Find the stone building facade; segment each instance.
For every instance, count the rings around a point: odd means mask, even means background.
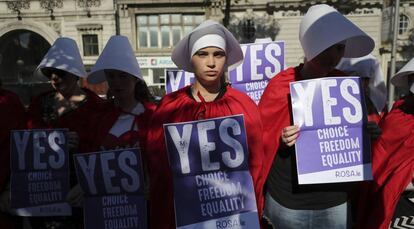
[[[304,57],[298,38],[299,24],[301,19],[311,5],[318,3],[326,3],[334,6],[375,40],[376,46],[373,54],[380,60],[384,72],[388,72],[390,57],[390,40],[386,39],[390,32],[388,27],[392,18],[393,12],[388,10],[391,0],[225,0],[2,0],[0,4],[0,77],[4,86],[19,92],[26,98],[45,87],[45,80],[30,74],[42,55],[58,36],[69,36],[77,41],[87,70],[93,65],[110,36],[119,33],[128,37],[134,49],[142,70],[144,78],[149,86],[162,89],[165,81],[164,70],[175,67],[170,58],[172,48],[185,34],[206,19],[212,19],[226,24],[241,43],[253,42],[255,38],[270,37],[274,40],[285,41],[285,67],[294,66],[302,62]],[[398,59],[398,67],[408,61],[413,56],[414,0],[401,0]],[[35,49],[35,54],[29,55],[33,60],[26,61],[13,52],[17,48],[10,48],[14,41],[20,50]],[[28,47],[28,37],[32,37],[37,48]],[[99,93],[104,94],[106,87],[100,86],[95,88]]]
[[[50,89],[46,78],[42,76],[33,75],[33,71],[39,63],[49,48],[59,36],[64,36],[72,38],[76,40],[86,68],[89,69],[95,62],[105,44],[111,35],[115,34],[115,16],[114,5],[113,0],[12,0],[0,1],[0,79],[4,87],[12,90],[18,93],[26,105],[34,95],[44,91]]]

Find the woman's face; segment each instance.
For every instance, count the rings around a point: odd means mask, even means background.
[[[78,82],[78,77],[68,72],[59,69],[51,68],[50,68],[42,70],[45,76],[46,75],[49,79],[53,88],[59,93],[66,97],[73,95],[73,94],[75,90],[77,86],[78,88],[77,80]]]
[[[335,68],[343,57],[344,56],[345,48],[345,44],[338,43],[336,44],[331,46],[318,55],[310,61],[309,61],[313,66],[314,68],[318,69],[322,72],[324,72],[328,73],[335,69]]]
[[[114,97],[117,99],[134,99],[135,90],[135,86],[137,79],[137,78],[127,73],[121,71],[115,70],[105,70],[106,79],[108,83],[109,89]]]
[[[197,80],[203,85],[210,86],[214,86],[219,85],[222,76],[225,69],[226,55],[225,51],[219,48],[215,47],[207,47],[197,51],[192,57],[191,60],[193,67],[195,76]]]

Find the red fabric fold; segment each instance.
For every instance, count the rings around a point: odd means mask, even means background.
[[[10,131],[12,130],[23,129],[25,125],[25,117],[24,108],[18,96],[11,92],[0,88],[0,148],[0,193],[5,187],[9,179],[10,173]]]
[[[393,109],[380,121],[381,135],[374,144],[372,150],[372,167],[374,180],[371,182],[364,182],[359,201],[357,223],[357,228],[376,229],[384,229],[388,228],[393,216],[395,208],[399,200],[402,193],[413,178],[414,168],[414,116],[410,114],[405,113],[398,108],[403,102],[403,100],[395,102]]]
[[[25,125],[25,113],[24,108],[18,96],[12,92],[4,89],[0,88],[0,193],[5,189],[9,180],[10,174],[10,136],[11,130],[23,129]],[[14,217],[0,212],[0,228],[7,228],[11,229],[18,228],[21,221],[18,217]]]

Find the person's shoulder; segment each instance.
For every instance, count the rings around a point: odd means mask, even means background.
[[[47,98],[48,96],[52,96],[52,95],[57,92],[54,90],[49,90],[45,92],[43,92],[37,95],[32,98],[30,103],[29,108],[30,110],[30,107],[36,106],[40,104],[41,103],[43,99]]]
[[[6,89],[0,88],[0,95],[1,95],[6,98],[13,100],[17,100],[15,99],[19,100],[19,96],[15,93]]]
[[[100,104],[105,103],[105,100],[102,98],[97,94],[93,91],[87,88],[83,87],[82,89],[86,94],[88,100],[95,103],[99,103]]]
[[[289,85],[290,82],[294,81],[298,71],[299,71],[298,68],[299,66],[295,67],[290,67],[282,71],[277,74],[271,79],[270,80],[267,86],[268,87],[270,88],[275,87],[279,87],[283,85]]]
[[[266,87],[258,105],[259,109],[263,109],[280,107],[286,105],[288,102],[288,96],[290,92],[290,82],[294,82],[299,76],[302,65],[288,68],[287,69],[279,73],[271,79]],[[278,104],[277,106],[274,104]]]
[[[278,80],[288,80],[295,77],[295,76],[299,70],[300,66],[295,66],[297,67],[290,67],[280,72],[274,76],[271,80],[271,81]]]
[[[390,111],[392,111],[399,108],[403,103],[404,105],[405,98],[402,98],[394,102],[393,107],[392,105],[392,110]]]
[[[285,94],[289,92],[289,83],[295,81],[299,71],[299,66],[297,67],[291,67],[282,71],[273,77],[268,83],[268,84],[265,89],[265,96],[270,93],[273,97],[274,95],[272,94]]]
[[[175,104],[178,102],[182,102],[187,96],[188,98],[187,91],[188,91],[190,86],[186,86],[186,87],[180,89],[174,92],[168,94],[164,96],[163,97],[160,102],[158,106],[159,108],[165,106],[173,104]]]
[[[4,89],[0,88],[0,102],[3,104],[7,106],[12,106],[14,107],[23,109],[23,105],[19,96],[15,93],[11,91]]]
[[[242,92],[238,90],[231,87],[232,86],[227,86],[227,90],[228,96],[233,98],[246,105],[251,106],[257,107],[257,105],[255,103],[249,96]]]
[[[155,111],[157,107],[157,105],[155,103],[151,102],[143,102],[143,105],[146,110],[147,111],[152,113],[155,112]]]

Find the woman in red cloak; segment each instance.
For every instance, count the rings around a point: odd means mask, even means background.
[[[151,101],[151,96],[141,74],[140,69],[132,48],[128,40],[125,36],[112,36],[109,40],[93,68],[87,79],[89,83],[94,84],[106,81],[108,82],[110,98],[108,100],[106,111],[101,114],[94,123],[94,129],[96,129],[95,140],[95,146],[96,150],[105,150],[129,148],[139,148],[144,151],[144,144],[152,115],[155,109],[155,105]]]
[[[266,182],[264,215],[269,218],[275,228],[330,228],[346,228],[350,227],[347,190],[352,186],[336,184],[298,185],[294,144],[295,144],[300,131],[298,126],[293,125],[291,108],[289,82],[332,76],[343,76],[347,74],[335,69],[342,57],[360,57],[368,54],[374,49],[374,41],[370,37],[332,7],[324,4],[311,6],[300,24],[299,38],[305,55],[305,62],[298,66],[284,70],[271,79],[260,100],[259,107],[264,129],[263,138],[265,157],[263,168],[263,175]]]
[[[255,189],[259,215],[261,215],[262,203],[261,189],[263,184],[260,175],[262,164],[263,147],[261,138],[262,130],[258,109],[253,101],[246,95],[230,87],[224,80],[224,73],[228,66],[237,65],[243,61],[243,54],[239,44],[230,32],[221,25],[216,22],[209,20],[200,25],[178,43],[172,54],[172,59],[179,68],[195,74],[195,80],[194,84],[181,89],[164,97],[154,115],[151,130],[148,137],[148,149],[151,195],[150,228],[164,229],[175,228],[172,175],[168,161],[164,137],[163,124],[214,118],[238,114],[244,114],[249,152],[249,165]]]
[[[49,80],[54,90],[44,93],[33,99],[29,107],[28,112],[27,129],[34,129],[66,128],[69,130],[68,135],[69,154],[90,152],[93,148],[92,134],[90,125],[95,114],[100,112],[104,107],[104,101],[91,91],[85,88],[80,88],[78,82],[79,78],[84,78],[87,76],[76,42],[69,38],[58,38],[49,50],[39,65],[36,70],[37,74],[44,74]],[[78,208],[74,208],[73,217],[35,217],[30,220],[33,228],[45,228],[56,227],[61,228],[65,227],[76,228],[82,227],[82,221],[81,210]],[[69,161],[70,168],[71,190],[68,195],[68,200],[76,206],[80,204],[74,204],[72,199],[80,196],[78,186],[76,186],[77,180],[72,160]]]
[[[411,206],[407,217],[411,217],[414,213],[413,203],[406,197],[401,194],[410,188],[413,189],[412,184],[414,172],[414,101],[414,58],[408,63],[390,80],[394,85],[402,88],[409,89],[408,95],[395,102],[391,111],[381,120],[380,125],[382,130],[382,134],[375,143],[372,150],[372,167],[374,180],[366,184],[364,191],[361,194],[359,205],[358,228],[377,229],[385,229],[389,227],[396,208],[400,204],[408,203],[407,206]],[[412,227],[412,221],[407,223]]]

